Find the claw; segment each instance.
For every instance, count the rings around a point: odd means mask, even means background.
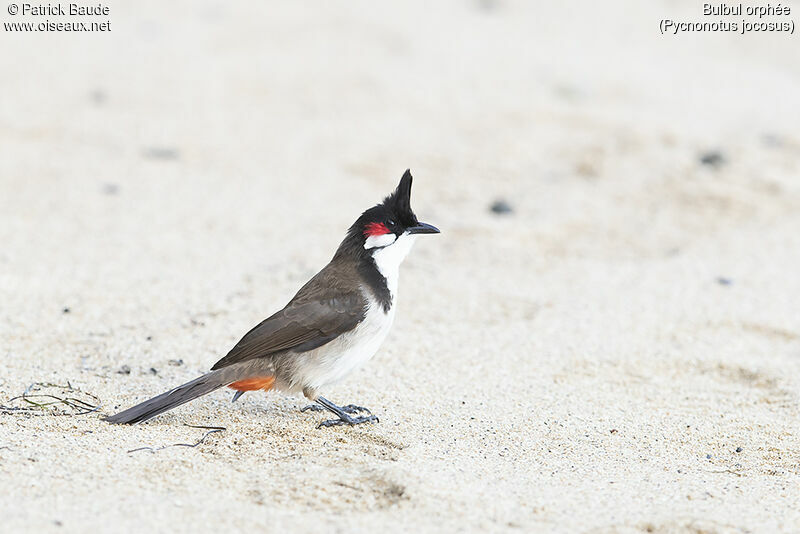
[[[373,413],[367,408],[351,404],[341,407],[342,411],[350,414],[354,414],[358,413],[363,412],[367,413],[371,415]]]
[[[316,404],[312,404],[304,407],[300,410],[301,412],[312,411],[316,412],[325,410],[322,406]]]
[[[316,428],[330,427],[334,426],[338,426],[346,424],[351,426],[364,423],[370,422],[375,423],[379,422],[378,416],[371,415],[369,416],[343,419],[335,419],[323,421]]]

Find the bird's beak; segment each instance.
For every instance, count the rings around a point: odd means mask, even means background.
[[[416,226],[410,227],[406,229],[409,234],[431,234],[440,233],[439,229],[438,229],[432,225],[426,223],[418,222]]]

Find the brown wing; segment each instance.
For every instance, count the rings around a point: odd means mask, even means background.
[[[215,370],[236,363],[291,349],[298,352],[304,352],[322,346],[343,333],[353,329],[365,316],[366,301],[360,291],[344,290],[333,285],[331,275],[323,270],[305,285],[285,308],[265,320],[248,332],[225,357],[218,361],[211,369]]]

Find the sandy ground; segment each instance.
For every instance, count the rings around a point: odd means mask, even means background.
[[[316,430],[321,414],[299,413],[303,398],[250,393],[235,405],[222,390],[137,427],[111,427],[98,414],[64,415],[6,409],[0,416],[0,514],[3,532],[371,531],[736,532],[800,532],[800,129],[800,37],[781,34],[658,34],[659,18],[702,19],[696,2],[520,2],[488,0],[379,6],[367,1],[302,7],[290,2],[110,2],[110,34],[0,33],[0,404],[9,408],[26,406],[18,397],[33,382],[68,384],[102,401],[100,413],[111,413],[193,378],[213,364],[250,327],[283,305],[306,279],[327,262],[352,219],[391,190],[405,167],[415,172],[414,206],[421,219],[442,227],[442,235],[419,240],[402,270],[398,319],[384,347],[367,366],[327,394],[334,401],[367,405],[382,418],[379,425]],[[185,425],[224,426],[196,447],[134,449],[197,442],[207,431]],[[488,209],[496,199],[506,199],[514,212],[499,216]]]

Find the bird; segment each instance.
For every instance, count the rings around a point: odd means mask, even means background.
[[[419,235],[441,233],[436,227],[418,220],[410,205],[412,178],[410,170],[406,170],[395,190],[381,202],[363,212],[350,227],[330,262],[308,281],[284,307],[248,331],[227,354],[213,365],[208,373],[164,393],[104,419],[113,424],[132,424],[139,423],[226,386],[234,390],[234,403],[245,391],[274,390],[295,394],[302,393],[312,404],[302,410],[329,411],[337,417],[319,423],[319,427],[380,422],[369,409],[353,404],[339,406],[321,396],[322,390],[340,381],[374,356],[388,334],[396,312],[399,268]]]

